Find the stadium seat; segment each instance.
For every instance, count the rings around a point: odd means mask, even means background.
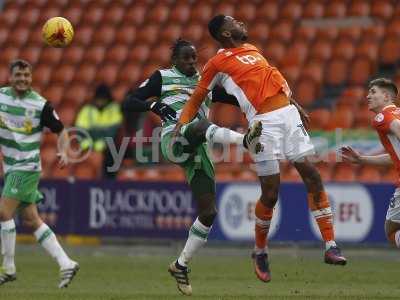
[[[123,44],[127,46],[129,46],[135,41],[136,37],[137,31],[136,27],[131,25],[126,25],[128,26],[122,25],[124,26],[119,26],[116,32],[115,40],[114,42],[118,44]]]
[[[373,183],[377,183],[381,182],[381,176],[379,171],[376,167],[372,166],[363,166],[359,171],[357,177],[357,181],[362,182]]]
[[[348,63],[346,60],[339,58],[332,58],[328,63],[326,67],[326,70],[325,83],[331,86],[339,86],[345,83],[347,79],[348,67]]]
[[[0,62],[7,65],[14,59],[18,58],[19,54],[19,49],[16,47],[6,47],[0,51]]]
[[[397,38],[399,38],[400,36],[400,21],[398,18],[394,18],[394,19],[390,21],[387,25],[385,29],[385,35],[386,37],[393,36]]]
[[[45,87],[49,82],[51,78],[52,72],[52,67],[45,64],[41,64],[36,66],[33,72],[33,83],[34,83],[42,87]]]
[[[97,25],[101,19],[103,15],[103,8],[100,6],[98,6],[98,3],[93,2],[93,5],[91,5],[84,10],[82,15],[81,24],[93,27]]]
[[[113,86],[112,93],[115,101],[121,103],[124,99],[126,95],[126,94],[131,86],[136,86],[135,82],[130,83],[126,82]]]
[[[9,80],[9,69],[8,65],[4,64],[1,66],[0,67],[0,82],[1,86],[4,86],[8,84]]]
[[[309,59],[302,68],[301,71],[301,76],[304,77],[309,77],[319,84],[321,84],[324,78],[324,70],[325,72],[324,66],[324,62],[321,60],[313,59]]]
[[[104,83],[110,86],[112,86],[115,82],[117,78],[118,72],[118,68],[120,68],[113,63],[107,63],[102,65],[100,69],[97,70],[95,78],[95,82],[102,83]]]
[[[78,5],[73,5],[75,6],[70,6],[64,10],[63,8],[63,17],[64,17],[70,21],[72,25],[76,27],[79,24],[81,20],[84,9]]]
[[[378,43],[376,43],[369,41],[361,41],[357,46],[355,50],[355,56],[358,57],[363,56],[367,57],[372,61],[376,61],[378,57]]]
[[[142,25],[145,19],[145,18],[148,14],[146,5],[141,3],[137,3],[133,3],[128,7],[125,13],[123,23],[122,23],[125,27],[126,25],[133,26],[138,26],[138,27]]]
[[[88,91],[88,86],[80,82],[74,82],[67,87],[63,96],[63,101],[66,101],[73,106],[77,108],[81,106],[87,99],[88,94],[89,90]]]
[[[138,64],[134,62],[130,63],[128,63],[123,65],[121,70],[118,72],[118,76],[117,81],[119,82],[126,83],[131,86],[134,86],[139,79],[140,75],[140,66],[136,65]]]
[[[84,49],[82,47],[74,45],[70,45],[72,46],[67,47],[63,52],[62,60],[71,64],[72,65],[76,65],[78,64],[82,61],[84,53]]]
[[[309,41],[313,40],[316,35],[317,31],[316,27],[312,26],[309,26],[300,24],[300,26],[296,28],[295,27],[294,37],[295,37],[306,42],[311,42]]]
[[[269,34],[269,38],[272,40],[278,40],[287,43],[292,39],[293,33],[293,22],[290,20],[285,19],[279,21],[275,23],[274,24],[271,29]]]
[[[296,83],[294,91],[295,97],[299,104],[303,106],[309,106],[312,102],[318,98],[319,94],[319,86],[312,78],[308,77],[300,77],[300,78]]]
[[[265,48],[264,46],[264,53],[267,60],[270,64],[274,65],[278,65],[281,61],[285,53],[285,47],[284,43],[280,41],[275,40],[273,41],[267,41],[266,46]]]
[[[381,64],[387,65],[391,65],[394,67],[393,65],[400,61],[400,42],[399,37],[397,37],[393,35],[386,37],[381,44],[379,52],[379,56]]]
[[[376,2],[374,1],[372,2],[371,15],[374,17],[381,18],[379,19],[387,20],[391,18],[394,12],[394,9],[392,3],[389,1],[380,1]]]
[[[113,45],[107,52],[105,56],[105,62],[108,62],[118,64],[125,62],[128,54],[128,48],[123,44],[113,44]]]
[[[18,19],[18,16],[20,12],[18,8],[4,7],[6,8],[2,11],[1,16],[2,21],[6,26],[8,28],[12,28],[12,27]]]
[[[151,9],[148,13],[145,20],[147,24],[163,24],[168,18],[170,11],[168,5],[161,3],[160,4],[156,4],[156,6]]]
[[[62,85],[56,85],[55,84],[48,86],[43,92],[43,97],[50,101],[55,108],[57,108],[61,102],[64,92],[64,86]]]
[[[159,36],[159,40],[171,43],[173,41],[181,37],[182,30],[182,26],[169,22],[169,23],[161,32]]]
[[[330,129],[339,128],[344,128],[342,129],[350,128],[352,127],[354,120],[354,116],[353,111],[350,110],[345,108],[339,108],[335,110],[332,113],[329,126],[332,128]]]
[[[345,1],[330,1],[325,7],[325,17],[331,17],[342,18],[346,16],[346,5]]]
[[[84,54],[83,60],[84,62],[96,65],[100,63],[104,60],[105,54],[106,49],[100,45],[94,45],[89,48],[87,48]]]
[[[172,11],[169,17],[169,21],[176,25],[180,24],[184,24],[189,20],[190,16],[190,11],[191,9],[188,4],[179,4],[181,5],[176,5]]]
[[[385,27],[383,24],[379,23],[376,23],[371,26],[364,28],[363,29],[361,37],[362,42],[363,41],[372,41],[379,42],[383,37],[385,33]]]
[[[280,70],[280,71],[283,75],[291,88],[295,83],[298,79],[300,75],[300,69],[301,69],[298,65],[294,64],[290,64],[288,65],[281,65]]]
[[[96,65],[93,63],[87,62],[85,63],[80,65],[74,75],[73,80],[75,82],[79,82],[88,85],[92,84],[96,74]]]
[[[60,118],[66,127],[68,127],[73,126],[76,115],[76,108],[75,110],[72,106],[65,104],[67,103],[63,103],[61,107],[58,109],[58,113],[60,117]]]
[[[142,27],[141,28],[137,33],[137,37],[136,41],[137,45],[141,46],[142,45],[151,45],[155,43],[158,39],[159,31],[159,27],[153,23],[151,23],[147,25]]]
[[[30,46],[26,47],[22,47],[21,50],[18,57],[24,59],[34,66],[36,65],[38,61],[40,56],[41,48],[34,46]]]
[[[31,26],[37,22],[39,15],[39,9],[31,7],[31,8],[21,11],[18,22],[19,24],[23,24],[26,28],[30,28]]]
[[[248,24],[248,23],[252,23],[256,16],[256,5],[250,2],[248,3],[238,3],[238,5],[236,9],[235,10],[235,18],[244,22]]]
[[[122,18],[123,20],[124,12],[124,7],[123,7],[118,4],[117,5],[113,5],[110,7],[104,10],[104,13],[101,20],[102,23],[107,24],[110,26],[114,26],[121,22]]]
[[[302,13],[302,3],[299,1],[288,1],[285,3],[283,3],[283,7],[279,10],[279,18],[288,19],[293,20],[293,21],[297,20],[301,17]]]
[[[344,106],[345,106],[353,110],[357,109],[361,103],[361,102],[365,100],[365,90],[362,84],[359,86],[351,86],[344,89],[336,105],[337,107]]]
[[[303,65],[308,55],[309,47],[309,45],[303,41],[296,39],[298,40],[294,40],[290,47],[289,47],[285,53],[285,60],[282,64],[290,64]]]
[[[349,80],[350,84],[359,85],[365,84],[373,73],[374,69],[373,68],[373,62],[368,58],[370,57],[366,57],[360,56],[362,57],[356,57],[352,63],[350,70]]]
[[[353,16],[364,17],[369,15],[370,13],[370,6],[368,2],[366,1],[359,0],[357,1],[352,1],[349,6],[347,13],[347,16]]]
[[[56,17],[60,15],[60,9],[57,4],[53,6],[49,6],[41,8],[37,23],[38,22],[40,24],[44,24],[49,18]]]
[[[311,58],[324,61],[328,60],[331,56],[332,52],[332,48],[331,43],[327,40],[318,40],[312,44],[312,46],[310,50],[310,58]]]
[[[256,18],[262,20],[262,19],[271,24],[278,18],[278,3],[274,1],[267,1],[269,2],[264,2],[261,6],[257,7]]]
[[[9,33],[9,29],[4,27],[3,26],[2,28],[0,24],[0,44],[2,44],[2,46],[7,39]]]
[[[85,26],[79,26],[76,30],[73,41],[73,45],[82,46],[86,46],[90,45],[93,36],[94,28],[88,25],[83,25]]]
[[[334,40],[338,37],[339,32],[338,28],[334,27],[328,27],[324,28],[320,28],[316,33],[316,39],[319,40],[324,40],[332,42]]]
[[[182,35],[184,39],[187,39],[191,41],[195,44],[195,45],[200,46],[196,44],[202,39],[204,31],[204,27],[202,24],[198,23],[190,23],[187,27],[186,25],[184,29],[183,27],[183,33]]]
[[[346,60],[350,60],[354,57],[355,53],[355,51],[354,42],[349,38],[340,38],[334,43],[332,56],[342,58]]]
[[[230,16],[233,16],[235,11],[235,7],[234,4],[227,2],[220,2],[219,5],[218,3],[214,9],[214,15],[222,14]]]
[[[328,129],[329,122],[331,117],[330,118],[331,113],[329,109],[320,108],[309,112],[309,114],[311,121],[310,123],[311,129],[319,130],[323,130]]]
[[[165,42],[158,45],[157,47],[153,52],[152,50],[149,58],[153,63],[157,63],[160,64],[160,67],[167,67],[170,65],[171,53],[171,43],[169,42],[167,43]]]
[[[374,113],[373,113],[370,111],[369,110],[366,101],[364,102],[366,103],[362,103],[360,107],[358,109],[356,114],[355,115],[355,124],[354,124],[356,128],[360,128],[371,129],[372,121],[374,117]]]
[[[140,44],[135,46],[129,51],[128,55],[127,62],[133,62],[135,63],[140,62],[146,62],[150,54],[150,50],[148,45],[146,44]]]
[[[267,23],[262,20],[258,21],[253,23],[255,24],[249,28],[249,35],[252,39],[252,40],[256,41],[260,43],[265,43],[269,37],[270,27]]]
[[[194,3],[191,9],[191,11],[190,20],[193,21],[198,22],[204,25],[205,24],[212,18],[213,14],[213,10],[211,4],[201,1],[197,1],[199,2]]]
[[[49,47],[48,48],[47,46],[42,49],[39,61],[40,63],[50,65],[48,66],[53,66],[57,65],[60,61],[62,56],[63,49],[57,49]]]
[[[333,180],[339,182],[354,182],[356,179],[355,172],[355,168],[352,164],[346,163],[337,163],[335,167],[333,174]]]
[[[57,83],[66,85],[70,82],[72,81],[75,71],[75,70],[74,66],[73,66],[68,63],[60,66],[57,66],[57,68],[52,70],[56,70],[57,71],[52,74],[51,82],[53,83]]]
[[[307,1],[303,10],[303,18],[319,18],[323,17],[324,13],[324,5],[319,1]]]
[[[93,44],[97,45],[101,45],[102,47],[106,47],[110,45],[113,41],[115,36],[115,32],[114,27],[105,24],[98,28],[94,31],[94,35],[92,41]]]

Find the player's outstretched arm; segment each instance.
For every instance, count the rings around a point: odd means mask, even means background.
[[[310,125],[310,118],[308,114],[304,109],[304,108],[297,103],[298,102],[293,99],[294,98],[290,98],[290,103],[294,105],[297,109],[299,113],[304,126],[306,130],[308,130]]]
[[[351,147],[350,146],[346,146],[341,148],[340,151],[341,156],[345,161],[353,163],[359,164],[380,165],[378,166],[387,165],[391,165],[392,161],[389,154],[385,154],[370,156],[362,155]]]

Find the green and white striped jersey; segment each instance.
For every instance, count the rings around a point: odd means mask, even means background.
[[[17,170],[41,172],[40,153],[40,145],[42,130],[40,122],[41,114],[46,102],[45,99],[33,90],[27,91],[23,98],[18,98],[14,91],[11,87],[0,88],[0,148],[3,155],[3,167],[4,173]]]
[[[177,112],[177,118],[178,120],[184,105],[193,93],[200,78],[199,74],[189,77],[183,74],[173,66],[173,68],[160,70],[162,83],[161,84],[161,93],[159,100],[168,105]],[[196,119],[204,119],[208,118],[209,110],[211,103],[210,93],[209,97],[202,104],[196,117]],[[176,122],[170,121],[163,123],[162,136],[173,130]]]

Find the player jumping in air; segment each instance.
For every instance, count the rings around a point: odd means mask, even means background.
[[[367,164],[379,166],[386,165],[394,165],[400,176],[400,108],[396,107],[394,104],[398,94],[398,90],[396,86],[391,80],[383,78],[373,80],[369,84],[369,89],[367,97],[369,110],[373,111],[376,115],[373,121],[373,126],[378,133],[380,140],[384,147],[387,153],[385,154],[370,156],[362,155],[350,147],[345,147],[341,148],[343,158],[348,161],[359,164]],[[390,201],[386,216],[385,227],[386,238],[400,249],[400,180],[393,196]]]
[[[198,217],[192,225],[189,232],[189,236],[180,257],[170,265],[168,271],[176,279],[178,288],[184,295],[192,295],[192,289],[188,277],[188,264],[197,250],[205,244],[217,212],[216,208],[215,177],[213,165],[207,150],[206,142],[228,144],[237,144],[257,148],[256,138],[261,134],[261,122],[255,123],[246,135],[212,124],[207,120],[210,103],[218,101],[224,103],[237,104],[235,97],[226,94],[222,88],[215,88],[205,96],[207,100],[201,106],[197,114],[186,126],[182,127],[180,133],[188,142],[187,146],[176,142],[171,150],[171,146],[173,129],[185,103],[191,96],[200,78],[196,68],[197,60],[197,53],[195,47],[186,40],[178,39],[172,48],[172,68],[157,70],[137,89],[128,95],[124,102],[123,107],[124,111],[152,111],[162,118],[161,147],[164,157],[174,163],[186,154],[188,158],[178,164],[184,169],[186,177],[198,206]],[[201,159],[196,161],[196,156]]]
[[[243,23],[229,16],[217,15],[208,24],[210,35],[224,47],[212,58],[207,62],[195,91],[185,106],[175,129],[175,134],[179,135],[179,130],[194,118],[210,90],[219,85],[224,87],[227,93],[235,96],[250,125],[261,122],[263,127],[261,136],[259,140],[264,150],[252,155],[255,162],[261,186],[262,194],[256,205],[255,246],[253,254],[255,273],[260,280],[267,282],[271,280],[268,257],[267,237],[273,213],[273,209],[277,201],[280,182],[279,160],[286,158],[292,162],[302,178],[307,188],[309,207],[319,227],[322,237],[325,242],[325,252],[324,259],[327,264],[346,265],[346,259],[342,255],[334,240],[333,217],[328,197],[325,191],[318,171],[306,157],[314,153],[314,148],[301,119],[302,110],[291,98],[291,91],[286,81],[280,72],[269,64],[256,47],[247,43],[247,30]]]
[[[22,220],[27,226],[31,227],[37,240],[47,252],[51,256],[56,260],[60,268],[60,274],[61,278],[58,287],[63,288],[67,287],[79,269],[78,263],[70,259],[64,251],[53,232],[41,219],[38,213],[37,204],[43,197],[38,188],[41,168],[40,155],[40,142],[43,128],[46,127],[59,135],[60,143],[59,161],[61,168],[68,163],[67,154],[67,149],[69,142],[68,134],[50,103],[31,89],[32,77],[32,66],[24,60],[15,60],[10,65],[10,79],[11,87],[4,87],[0,89],[0,144],[3,157],[3,167],[5,178],[0,204],[1,246],[2,246],[3,262],[2,269],[0,273],[0,285],[16,280],[16,269],[14,259],[15,254],[16,230],[13,218],[17,210],[21,213]]]

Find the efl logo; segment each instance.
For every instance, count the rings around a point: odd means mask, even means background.
[[[254,213],[256,202],[259,198],[261,194],[261,190],[258,184],[236,184],[227,186],[223,193],[219,202],[218,215],[219,223],[222,231],[228,239],[239,241],[250,240],[254,240],[254,235],[255,217]],[[269,234],[269,238],[273,237],[278,227],[280,219],[280,215],[279,198],[278,202],[274,209],[274,214],[271,223]]]
[[[355,242],[364,240],[369,233],[373,222],[373,206],[372,199],[366,188],[361,185],[356,184],[352,185],[337,185],[333,184],[326,186],[334,217],[334,227],[336,239],[340,241],[348,241]],[[314,234],[319,238],[321,237],[318,227],[312,215],[310,213],[310,220]]]
[[[239,55],[235,56],[239,61],[245,64],[249,64],[254,65],[257,61],[261,61],[262,60],[261,58],[257,56],[250,55],[238,56]]]

